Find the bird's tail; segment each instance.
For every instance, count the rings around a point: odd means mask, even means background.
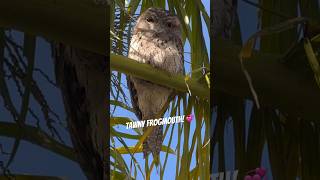
[[[149,154],[151,152],[156,163],[157,165],[159,162],[159,157],[162,146],[163,138],[163,126],[155,126],[154,125],[153,130],[149,136],[147,137],[143,143],[143,148],[144,158],[146,158]],[[144,130],[145,132],[147,127],[144,127]]]

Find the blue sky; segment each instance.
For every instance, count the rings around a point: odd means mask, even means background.
[[[242,1],[238,1],[238,13],[240,21],[240,25],[242,36],[243,43],[253,34],[257,31],[257,17],[258,9]],[[225,143],[224,147],[225,151],[225,163],[226,171],[230,171],[235,170],[234,148],[233,129],[233,125],[232,121],[227,121],[224,135],[224,139]],[[261,166],[267,169],[267,173],[266,178],[268,179],[272,179],[271,171],[267,147],[267,143],[264,146],[261,162]],[[248,134],[249,124],[249,120],[251,112],[251,108],[253,105],[251,101],[246,101],[246,138]],[[217,153],[218,145],[215,146],[214,152],[213,173],[218,173],[218,164],[219,154]],[[214,115],[213,124],[216,123]],[[257,2],[256,0],[251,2]]]
[[[169,153],[167,165],[164,178],[165,177],[175,177],[176,165],[176,156]],[[128,111],[124,110],[118,107],[113,115],[114,116],[123,116],[128,117],[135,120],[137,119],[134,114]],[[210,51],[210,41],[209,36],[206,25],[205,24],[203,20],[202,23],[206,45],[210,57],[209,49]],[[177,137],[178,133],[177,126],[175,128],[171,146],[171,148],[175,150],[175,149],[177,142]],[[144,169],[144,162],[143,155],[142,153],[138,153],[134,155],[137,160],[138,161],[140,166]],[[132,130],[128,130],[123,126],[118,126],[115,130],[122,132],[129,132],[133,134],[137,134]],[[202,0],[203,3],[208,13],[210,13],[210,1],[208,0]],[[159,174],[154,168],[152,175],[151,174],[151,179],[159,179]],[[133,146],[135,145],[137,141],[126,139],[124,139],[128,146]],[[131,156],[129,155],[123,155],[124,158],[128,165],[130,165],[131,160]],[[184,52],[191,52],[189,43],[187,41],[184,48]],[[168,144],[169,137],[171,130],[171,126],[165,139],[164,140],[164,145]],[[191,58],[189,53],[186,53],[184,55],[185,61],[191,62]],[[185,68],[186,72],[190,72],[190,65],[189,63],[185,63]],[[195,123],[191,123],[190,132],[194,132],[195,128]],[[116,141],[115,145],[116,147],[123,146],[120,142]],[[193,160],[191,164],[191,169],[195,166],[195,162],[193,157]],[[165,153],[161,153],[160,156],[162,160],[165,156]],[[141,173],[139,171],[138,174],[138,179],[142,179]],[[129,97],[130,97],[128,93],[127,89],[125,89],[125,93]],[[165,117],[170,116],[166,112]],[[113,109],[113,106],[111,106],[111,113]],[[126,84],[125,80],[121,83]],[[124,75],[121,79],[125,79]],[[191,143],[191,138],[189,140]]]
[[[79,166],[75,163],[51,152],[24,141],[22,141],[16,157],[10,169],[12,172],[43,175],[49,175],[67,177],[70,179],[74,179],[81,180],[85,178]],[[50,84],[41,76],[36,72],[34,72],[34,77],[38,82],[50,105],[56,113],[57,112],[61,119],[65,119],[65,114],[60,93],[58,89]],[[256,31],[256,17],[257,9],[242,2],[244,1],[239,1],[239,13],[243,38],[244,41],[253,33]],[[37,38],[36,61],[36,66],[48,74],[51,79],[54,79],[53,62],[51,58],[51,53],[49,44],[43,38]],[[225,132],[226,142],[226,154],[231,155],[226,157],[227,160],[226,165],[228,171],[234,169],[233,144],[233,135],[231,130],[232,126],[231,122]],[[169,154],[166,177],[173,177],[175,173],[175,157]],[[10,114],[5,110],[2,98],[0,98],[0,121],[12,121]],[[13,143],[13,139],[2,137],[0,137],[0,144],[2,144],[5,151],[10,152]],[[16,92],[18,91],[13,86],[12,82],[9,82],[10,92],[16,104],[16,108],[20,106],[20,102]],[[61,127],[57,125],[67,144],[71,145],[68,133]],[[268,155],[265,147],[262,160],[262,165],[266,167],[270,171],[268,167]],[[125,115],[135,119],[135,116],[119,109],[114,115],[117,116],[121,116]],[[36,104],[34,99],[31,99],[31,105],[36,113],[41,114],[40,107]],[[14,32],[14,38],[22,44],[22,33]],[[27,123],[31,125],[35,124],[36,120],[28,114],[27,119]],[[209,0],[202,0],[209,13]],[[205,33],[206,44],[209,50],[209,40],[208,33]],[[142,153],[134,156],[144,162]],[[6,161],[8,157],[3,155],[0,156],[0,161]],[[152,175],[152,179],[158,179],[155,170]],[[190,47],[186,44],[185,51],[190,53]],[[186,60],[191,61],[189,56],[186,52],[185,56]],[[134,145],[136,141],[127,141],[129,144]],[[130,157],[125,156],[126,161],[130,163]],[[42,122],[41,127],[45,129],[45,124]],[[176,144],[176,137],[172,142]],[[192,125],[190,129],[194,129],[194,125]],[[167,139],[163,142],[167,145]],[[249,116],[250,111],[247,111],[247,115]],[[44,118],[40,114],[40,119]],[[204,32],[207,28],[203,28]],[[141,163],[142,167],[145,163]],[[116,145],[120,145],[118,142]]]
[[[10,167],[11,173],[19,173],[39,175],[49,175],[62,177],[66,177],[69,179],[75,179],[80,180],[85,178],[78,164],[38,146],[25,141],[22,141],[14,161]],[[39,84],[50,106],[59,115],[61,119],[66,119],[60,92],[60,90],[48,83],[46,79],[41,76],[36,72],[34,72],[34,78]],[[54,80],[54,76],[53,61],[51,57],[50,44],[42,38],[37,38],[35,67],[39,68],[49,75],[49,77]],[[0,98],[0,121],[7,121],[11,122],[14,121],[4,107],[2,98]],[[12,82],[13,81],[8,81],[10,92],[16,106],[16,107],[20,107],[20,98],[18,98],[17,90]],[[5,152],[10,152],[14,141],[12,138],[0,137],[0,142],[2,145]],[[35,100],[31,98],[30,106],[32,107],[36,114],[38,114],[40,119],[43,119],[40,107],[36,104]],[[69,135],[63,128],[57,125],[58,129],[66,143],[71,146]],[[22,45],[23,43],[23,33],[14,31],[13,34],[14,39]],[[36,121],[29,113],[27,116],[27,123],[30,125],[35,125]],[[167,169],[172,169],[175,165],[175,161],[171,161],[172,157],[169,156],[169,160]],[[1,154],[0,161],[6,161],[9,157]],[[206,33],[206,43],[209,50],[209,42],[208,33]],[[203,1],[207,9],[209,9],[209,0]],[[41,120],[41,128],[47,130],[45,124]],[[189,53],[185,53],[186,60],[190,61]],[[185,51],[190,53],[190,47],[186,45]],[[170,171],[166,171],[170,173],[166,175],[171,177]],[[142,155],[137,155],[142,159]],[[155,173],[153,177],[157,175]]]
[[[12,173],[20,173],[36,175],[44,175],[66,177],[69,179],[75,179],[79,180],[86,179],[83,174],[78,164],[38,146],[22,140],[13,163],[11,164],[10,169]],[[66,119],[60,91],[49,83],[47,81],[44,77],[40,76],[38,72],[34,72],[33,78],[37,81],[51,108],[59,115],[60,119]],[[35,61],[35,67],[44,71],[53,80],[55,79],[53,65],[53,61],[51,57],[50,44],[42,38],[37,38],[36,54]],[[35,113],[39,115],[41,128],[48,132],[39,106],[33,98],[31,98],[30,105]],[[16,107],[19,108],[21,103],[15,87],[12,81],[7,81],[10,94]],[[13,121],[12,117],[4,107],[2,98],[0,98],[0,121],[14,122]],[[0,136],[0,145],[1,143],[5,152],[10,152],[14,141],[14,139]],[[68,133],[62,126],[55,124],[56,127],[66,143],[71,146],[70,138]],[[14,31],[12,35],[17,42],[21,45],[23,44],[23,33]],[[26,123],[35,127],[36,120],[28,112]],[[9,157],[5,155],[0,155],[0,161],[6,162]]]

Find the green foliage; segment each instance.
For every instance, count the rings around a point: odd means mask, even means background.
[[[0,95],[3,100],[4,107],[11,116],[12,118],[0,122],[0,135],[3,136],[13,138],[14,142],[11,150],[7,157],[8,157],[1,170],[7,170],[14,161],[22,140],[26,140],[30,142],[67,158],[71,160],[76,161],[71,148],[63,144],[63,142],[53,123],[58,121],[60,125],[63,125],[56,113],[49,106],[47,100],[42,91],[38,83],[34,78],[34,73],[38,72],[52,83],[47,74],[35,67],[36,36],[25,33],[23,35],[23,44],[21,45],[14,39],[12,33],[18,33],[11,30],[5,30],[1,28],[0,33]],[[36,105],[38,105],[41,109],[39,114],[34,112],[34,108],[30,104],[31,98],[33,98]],[[47,126],[44,128],[50,131],[43,130],[40,126],[40,120],[39,116],[44,116],[43,122]],[[36,124],[31,126],[27,122],[27,117],[32,117],[36,120]],[[21,176],[17,176],[22,179],[27,177]],[[2,144],[0,150],[2,156]],[[17,92],[11,91],[16,88]]]
[[[161,179],[166,179],[165,172],[174,170],[166,168],[168,160],[169,154],[173,154],[176,159],[175,176],[176,179],[209,179],[209,164],[210,142],[209,144],[210,124],[209,84],[210,78],[208,51],[205,45],[204,32],[202,29],[202,17],[205,21],[207,30],[209,29],[209,17],[201,1],[151,0],[153,1],[136,0],[130,1],[127,5],[124,0],[119,0],[112,4],[112,17],[111,22],[115,22],[111,27],[111,60],[112,76],[110,97],[112,100],[111,110],[113,129],[124,124],[122,117],[113,116],[113,112],[120,108],[128,113],[132,110],[126,88],[124,81],[126,73],[141,78],[173,88],[179,91],[179,95],[169,102],[167,108],[159,115],[161,116],[165,113],[171,116],[180,115],[194,114],[195,130],[191,130],[189,123],[169,125],[165,126],[164,136],[168,139],[163,146],[160,161],[150,156],[146,158],[144,163],[138,162],[135,157],[136,153],[140,153],[142,149],[142,142],[153,129],[150,129],[141,136],[141,130],[135,130],[133,135],[130,131],[124,131],[122,136],[118,135],[116,130],[111,130],[112,154],[119,154],[111,158],[113,165],[111,169],[115,169],[129,177],[137,178],[138,173],[146,179],[149,179],[155,173],[156,169],[160,167],[159,175]],[[191,49],[191,62],[185,61],[186,66],[190,66],[190,72],[186,72],[186,77],[171,76],[166,79],[165,73],[156,71],[146,65],[138,64],[129,61],[124,58],[128,52],[128,47],[130,43],[131,31],[139,14],[149,7],[160,7],[164,8],[167,2],[169,10],[176,13],[182,23],[183,37],[183,43],[189,42]],[[128,146],[124,139],[131,138],[138,136],[135,146]],[[124,163],[126,162],[122,155],[123,153],[131,155],[131,165]],[[196,166],[191,166],[191,162],[195,162]],[[173,143],[172,139],[176,139],[177,143]],[[121,146],[114,146],[120,142]],[[126,118],[129,122],[134,120]],[[130,166],[130,172],[126,167]]]
[[[218,166],[219,171],[225,171],[224,146],[224,133],[227,127],[229,117],[233,125],[232,130],[234,134],[235,162],[235,169],[239,169],[240,180],[249,171],[261,166],[264,146],[267,150],[273,179],[319,179],[319,149],[320,145],[319,141],[320,133],[318,117],[314,114],[311,116],[306,116],[308,109],[301,110],[299,114],[295,114],[282,106],[278,106],[278,104],[266,104],[265,94],[270,90],[278,92],[286,91],[291,89],[280,89],[276,86],[272,87],[268,87],[263,82],[252,81],[247,77],[252,88],[258,89],[256,96],[257,98],[265,96],[261,104],[260,108],[248,106],[248,100],[243,97],[235,97],[236,93],[231,91],[227,92],[216,92],[214,98],[217,109],[217,116],[216,125],[214,129],[214,138],[213,149],[218,144],[218,152],[213,153],[219,153],[219,162],[213,166]],[[318,40],[320,32],[318,27],[320,23],[319,18],[320,6],[319,1],[315,0],[306,1],[290,0],[273,0],[267,1],[261,0],[257,4],[247,1],[250,5],[254,5],[258,10],[258,30],[243,45],[239,54],[243,70],[249,76],[254,78],[258,75],[257,70],[249,72],[245,68],[249,61],[259,61],[260,66],[254,66],[257,68],[267,64],[284,67],[290,72],[295,72],[300,83],[305,82],[319,83],[319,45]],[[272,78],[274,76],[273,72],[265,71],[266,78],[275,82],[286,84],[281,77]],[[263,53],[271,55],[268,57],[278,57],[278,62],[273,61],[271,58],[263,58]],[[297,97],[293,97],[288,104],[292,104],[297,103]],[[236,44],[239,39],[232,39]],[[234,29],[240,29],[239,24]],[[270,98],[282,98],[274,96]]]

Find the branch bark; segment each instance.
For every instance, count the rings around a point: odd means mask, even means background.
[[[289,68],[284,64],[280,62],[282,57],[278,55],[266,54],[258,52],[255,52],[252,58],[244,61],[245,66],[250,74],[254,87],[257,92],[259,100],[262,105],[280,109],[282,112],[286,112],[291,116],[299,117],[310,120],[314,120],[320,117],[319,109],[320,105],[320,90],[312,76],[308,77],[300,73]],[[239,58],[239,54],[241,47],[235,45],[228,41],[216,39],[213,53],[214,57],[214,75],[213,84],[214,88],[239,97],[245,97],[251,99],[252,96],[249,89],[248,83],[241,69]]]
[[[209,99],[210,95],[209,88],[195,80],[191,78],[185,81],[185,77],[181,75],[171,75],[164,71],[159,70],[152,67],[150,65],[139,63],[138,62],[120,55],[111,54],[110,65],[112,70],[120,71],[120,72],[124,73],[146,80],[165,86],[170,87],[182,92],[187,92],[189,87],[191,94],[205,99]]]
[[[4,122],[0,122],[0,135],[2,136],[14,138],[20,138],[33,144],[35,144],[41,147],[58,154],[70,160],[77,162],[73,149],[65,145],[58,142],[54,139],[41,130],[31,126],[25,125],[21,127],[15,123]]]
[[[100,39],[107,30],[105,24],[100,22],[105,22],[106,14],[104,8],[97,7],[72,0],[68,1],[58,0],[31,0],[27,1],[13,0],[8,1],[0,1],[0,26],[9,28],[13,28],[36,35],[40,35],[50,39],[60,41],[78,47],[102,54],[106,54],[106,46],[105,39]],[[278,108],[293,115],[302,117],[308,119],[315,119],[319,115],[317,107],[320,107],[320,92],[313,79],[308,80],[303,78],[299,74],[287,68],[282,64],[277,61],[281,56],[258,53],[251,60],[247,60],[245,63],[253,79],[253,82],[259,96],[260,102]],[[238,57],[239,52],[241,47],[222,41],[218,41],[214,40],[214,55],[217,60],[214,61],[214,82],[213,87],[237,96],[250,98],[251,96],[246,80],[241,70]],[[111,61],[111,68],[117,70],[128,73],[132,75],[143,76],[139,72],[135,72],[129,67],[131,70],[126,69],[126,65],[116,61],[119,57],[112,56]],[[182,79],[180,78],[178,89],[185,90],[182,86]],[[144,76],[140,78],[143,78],[151,81],[150,76]],[[173,83],[168,76],[162,79],[168,80]],[[148,67],[146,71],[152,70]],[[152,71],[147,74],[154,74]]]
[[[99,53],[105,55],[106,53],[106,39],[100,37],[106,37],[105,34],[109,32],[106,19],[107,9],[104,7],[94,5],[93,1],[59,0],[30,0],[26,1],[16,0],[2,0],[0,3],[0,26],[6,28],[12,28],[34,35],[40,35],[50,40],[54,40],[60,42],[84,49]]]
[[[27,1],[11,0],[9,1],[0,1],[0,26],[8,28],[12,28],[35,35],[39,35],[51,40],[59,41],[69,45],[105,55],[106,53],[106,41],[102,38],[107,31],[107,27],[105,23],[106,13],[104,8],[94,6],[72,0],[68,1],[58,0],[33,0]],[[186,92],[188,90],[183,76],[173,77],[168,76],[167,74],[153,68],[134,62],[126,61],[124,57],[113,55],[111,55],[111,68],[135,76],[166,86],[172,87],[180,91]],[[210,91],[202,85],[193,80],[188,80],[188,85],[190,88],[191,92],[200,97],[209,98]]]
[[[26,180],[30,179],[35,180],[44,180],[42,179],[49,180],[61,180],[66,179],[61,177],[62,178],[50,176],[30,175],[27,175],[13,174],[8,175],[10,176],[5,176],[1,175],[0,178],[1,179],[12,179],[10,178],[17,180]]]

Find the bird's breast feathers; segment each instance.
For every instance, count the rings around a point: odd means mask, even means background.
[[[138,34],[133,37],[130,45],[129,54],[129,58],[133,59],[142,63],[150,64],[157,68],[167,71],[172,74],[181,74],[183,71],[183,55],[182,44],[180,39],[160,38],[149,38]]]

